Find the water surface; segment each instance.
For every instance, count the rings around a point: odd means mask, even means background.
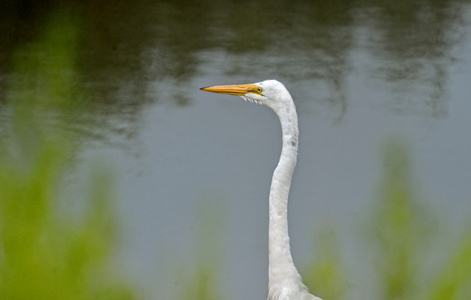
[[[265,299],[267,291],[267,254],[268,194],[272,171],[277,163],[281,145],[280,126],[275,114],[267,108],[243,102],[240,98],[200,92],[199,87],[220,84],[250,83],[273,78],[282,81],[290,91],[298,108],[300,132],[299,158],[290,199],[290,231],[295,262],[302,268],[315,252],[313,232],[328,221],[341,233],[342,249],[356,279],[349,282],[348,299],[370,299],[372,292],[360,277],[369,272],[361,262],[361,224],[377,194],[382,166],[382,147],[389,136],[401,136],[408,142],[412,156],[413,179],[423,203],[440,213],[440,218],[458,228],[471,212],[470,111],[471,45],[469,35],[471,10],[467,1],[423,1],[415,2],[373,1],[326,1],[290,3],[286,1],[199,2],[171,1],[96,2],[73,7],[70,11],[81,33],[78,49],[77,86],[87,95],[79,99],[81,109],[64,129],[76,135],[76,153],[79,163],[95,156],[111,162],[117,175],[118,204],[123,240],[117,253],[124,269],[148,297],[167,300],[182,283],[178,274],[196,263],[198,209],[210,202],[223,217],[203,214],[207,226],[219,228],[220,237],[207,246],[222,274],[216,281],[226,299]],[[35,38],[36,32],[55,5],[32,7],[30,13],[11,4],[9,18],[2,18],[3,44],[0,50],[0,88],[4,89],[5,78],[12,78],[8,66],[9,58]],[[8,126],[8,103],[2,103],[2,125]]]

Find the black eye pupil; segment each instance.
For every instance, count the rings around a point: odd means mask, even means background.
[[[261,88],[258,88],[258,92],[261,92]]]

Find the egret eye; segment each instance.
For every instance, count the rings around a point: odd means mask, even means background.
[[[257,90],[260,94],[261,93],[263,89],[260,87],[258,87]]]

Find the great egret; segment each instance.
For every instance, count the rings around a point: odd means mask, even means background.
[[[269,199],[269,285],[268,300],[322,300],[308,292],[306,286],[302,283],[302,279],[293,262],[290,250],[287,217],[287,205],[292,176],[297,160],[298,138],[298,122],[296,110],[292,97],[283,84],[275,80],[267,80],[261,82],[250,84],[213,86],[200,89],[204,91],[241,96],[244,100],[268,106],[276,113],[280,120],[282,129],[282,149],[279,161],[272,178]]]

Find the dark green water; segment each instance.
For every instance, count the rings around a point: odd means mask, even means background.
[[[95,159],[109,161],[117,178],[117,207],[123,238],[116,257],[124,270],[151,299],[170,299],[183,283],[179,271],[208,256],[198,254],[196,238],[197,210],[204,203],[217,203],[224,220],[205,216],[207,226],[220,227],[221,239],[207,241],[205,253],[215,253],[222,274],[215,282],[226,299],[265,299],[267,286],[267,198],[271,174],[279,155],[280,131],[277,119],[268,109],[245,103],[239,98],[201,93],[199,87],[218,84],[246,83],[275,78],[287,85],[297,105],[301,132],[299,156],[290,203],[290,229],[294,259],[301,269],[314,253],[312,232],[328,221],[337,228],[354,279],[348,282],[346,299],[373,299],[376,291],[367,280],[373,263],[362,263],[360,225],[377,195],[381,177],[383,144],[392,135],[399,135],[409,142],[413,183],[424,204],[439,213],[439,219],[453,228],[459,228],[471,212],[471,140],[470,103],[471,54],[470,31],[471,9],[468,1],[298,1],[139,1],[90,1],[82,3],[46,1],[4,1],[1,14],[0,77],[0,136],[10,126],[12,98],[9,93],[23,93],[26,89],[20,72],[14,71],[14,61],[27,61],[32,52],[24,51],[45,33],[52,14],[61,16],[54,26],[68,25],[61,31],[65,36],[76,35],[68,51],[73,52],[74,69],[53,76],[72,76],[76,93],[66,105],[50,105],[70,116],[65,124],[53,118],[45,120],[52,130],[70,133],[74,138],[73,153],[77,163],[75,180],[85,174],[81,163]],[[46,65],[57,54],[45,45],[34,50],[40,63]],[[40,73],[32,80],[36,89],[43,87]]]

